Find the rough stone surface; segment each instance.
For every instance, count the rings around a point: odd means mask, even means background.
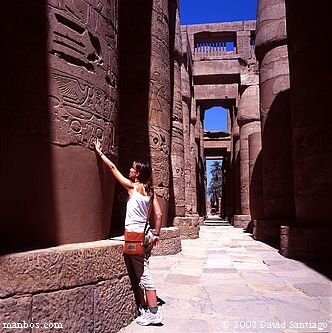
[[[120,279],[114,279],[98,283],[94,291],[94,309],[95,313],[94,332],[100,333],[104,332],[117,333],[121,327],[129,324],[135,317],[136,313],[136,305],[133,293],[131,289],[129,277],[125,276]]]
[[[118,240],[106,240],[96,242],[66,245],[54,248],[2,256],[0,276],[1,282],[0,318],[1,322],[20,322],[24,321],[28,323],[60,323],[66,332],[115,332],[135,318],[135,301],[127,271],[124,262],[122,252],[123,244]],[[172,230],[165,233],[166,240],[174,241],[172,246],[166,245],[167,251],[180,251],[181,247],[179,230]],[[55,331],[51,329],[42,328],[48,332]],[[32,332],[38,332],[36,327]]]
[[[180,252],[181,250],[181,246],[180,229],[177,227],[170,227],[166,228],[162,228],[160,234],[160,245],[152,250],[152,255],[156,256],[165,255],[175,254]]]
[[[31,320],[35,323],[61,323],[64,330],[71,333],[82,332],[94,332],[94,303],[93,286],[86,286],[68,290],[64,290],[48,293],[42,293],[33,296],[32,305],[32,315]],[[43,331],[48,332],[53,332],[53,329],[45,329],[44,327]]]
[[[0,297],[6,297],[17,294],[32,293],[55,290],[94,283],[98,281],[112,278],[113,276],[124,275],[126,270],[122,255],[122,244],[108,240],[89,243],[67,245],[43,250],[39,250],[2,256],[0,258],[1,267],[0,276],[1,281],[0,292]]]
[[[29,324],[31,323],[31,307],[32,299],[31,295],[26,297],[26,296],[13,297],[5,299],[0,299],[0,323],[15,323],[23,323],[23,321]],[[24,329],[19,332],[29,333],[30,329]],[[3,332],[13,332],[16,330],[7,330]]]

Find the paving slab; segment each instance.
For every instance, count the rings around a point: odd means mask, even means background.
[[[269,332],[273,333],[332,332],[332,284],[330,279],[319,271],[304,263],[281,256],[276,248],[262,242],[254,240],[250,234],[239,228],[235,228],[221,223],[221,225],[201,225],[199,239],[182,240],[182,252],[176,255],[152,257],[150,266],[157,286],[158,296],[166,303],[160,307],[164,319],[162,325],[143,327],[133,322],[118,333],[192,332],[263,333]]]

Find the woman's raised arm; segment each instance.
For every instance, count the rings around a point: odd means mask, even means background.
[[[95,148],[102,160],[105,164],[110,170],[118,182],[128,191],[134,189],[134,185],[132,181],[129,179],[123,176],[121,172],[117,169],[116,165],[109,159],[107,157],[102,151],[101,149],[101,145],[100,141],[96,138],[95,144]]]

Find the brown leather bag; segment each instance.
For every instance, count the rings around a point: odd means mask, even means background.
[[[144,251],[144,245],[145,233],[143,232],[133,232],[125,231],[124,237],[125,241],[123,249],[123,253],[129,255],[143,255]]]

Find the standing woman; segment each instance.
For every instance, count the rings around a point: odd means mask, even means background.
[[[150,182],[152,170],[149,164],[145,162],[134,161],[129,173],[129,179],[123,176],[114,164],[102,153],[100,140],[96,140],[95,144],[95,148],[102,160],[110,170],[116,179],[127,191],[129,196],[127,204],[125,223],[125,230],[139,232],[143,232],[152,208],[155,216],[155,229],[152,231],[149,227],[145,237],[144,248],[144,253],[142,256],[136,255],[125,255],[125,260],[132,283],[139,309],[140,316],[137,318],[136,322],[141,325],[158,324],[162,322],[162,316],[158,307],[156,290],[149,267],[149,259],[151,255],[151,251],[154,246],[159,244],[160,239],[159,236],[161,226],[162,214],[161,209]]]

